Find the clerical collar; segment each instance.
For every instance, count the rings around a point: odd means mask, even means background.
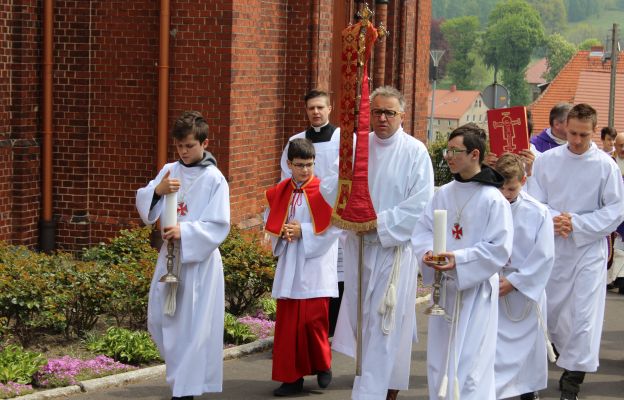
[[[316,127],[312,126],[306,130],[305,134],[306,138],[314,143],[327,142],[331,140],[336,127],[327,122],[326,124],[320,127]]]
[[[546,131],[547,135],[559,145],[562,145],[567,143],[567,140],[561,139],[552,134],[551,128],[548,128]]]

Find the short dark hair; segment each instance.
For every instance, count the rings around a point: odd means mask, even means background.
[[[572,107],[569,103],[557,103],[550,111],[549,120],[549,124],[552,128],[555,120],[562,122],[566,121],[567,116]]]
[[[208,135],[208,125],[201,113],[197,111],[184,111],[181,115],[174,123],[170,134],[177,140],[182,140],[188,136],[191,135],[202,144],[207,139]]]
[[[325,97],[327,100],[328,105],[330,101],[330,97],[328,93],[324,91],[317,89],[311,89],[304,97],[304,103],[306,103],[307,105],[308,100],[319,97]]]
[[[593,107],[588,104],[584,103],[579,103],[573,107],[570,111],[567,116],[567,122],[571,119],[577,119],[582,121],[586,121],[588,120],[592,122],[592,128],[595,128],[597,124],[597,112]]]
[[[608,136],[614,139],[617,137],[617,131],[614,127],[610,127],[606,126],[601,129],[601,140],[605,140],[606,136]]]
[[[295,158],[304,159],[315,159],[315,149],[313,144],[310,140],[303,138],[298,138],[290,141],[289,143],[287,155],[289,161],[293,161]]]
[[[479,150],[479,163],[482,163],[485,155],[485,145],[487,138],[485,131],[477,125],[471,122],[461,126],[452,131],[449,137],[449,141],[454,138],[459,136],[463,136],[463,143],[466,148],[467,153],[469,153],[476,149]]]

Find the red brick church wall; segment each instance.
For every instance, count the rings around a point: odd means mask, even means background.
[[[197,109],[205,115],[210,127],[210,147],[231,187],[232,222],[253,227],[263,206],[263,190],[279,179],[279,157],[286,139],[307,125],[301,96],[315,85],[329,89],[333,67],[331,55],[333,9],[339,0],[228,1],[171,0],[169,123],[184,110]],[[72,250],[98,242],[139,221],[134,205],[135,191],[155,175],[158,62],[159,1],[112,1],[54,0],[54,14],[53,202],[57,247]],[[0,7],[0,240],[36,247],[40,214],[41,60],[41,24],[42,0],[14,0]],[[403,90],[410,106],[405,129],[422,138],[425,134],[427,81],[430,1],[403,0],[389,3],[398,25],[389,27],[396,32],[391,68],[386,68],[389,82]],[[169,160],[175,159],[173,144],[169,139]]]

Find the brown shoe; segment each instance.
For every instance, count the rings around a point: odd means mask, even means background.
[[[399,392],[399,390],[393,389],[388,389],[387,394],[386,400],[396,400]]]

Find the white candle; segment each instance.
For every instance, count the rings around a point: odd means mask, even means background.
[[[164,196],[164,211],[161,222],[163,228],[168,227],[177,226],[177,206],[178,208],[177,199],[177,192],[173,192]]]
[[[433,256],[437,255],[442,252],[446,252],[446,236],[447,214],[447,210],[438,210],[434,210],[433,235],[434,233],[433,242]]]

